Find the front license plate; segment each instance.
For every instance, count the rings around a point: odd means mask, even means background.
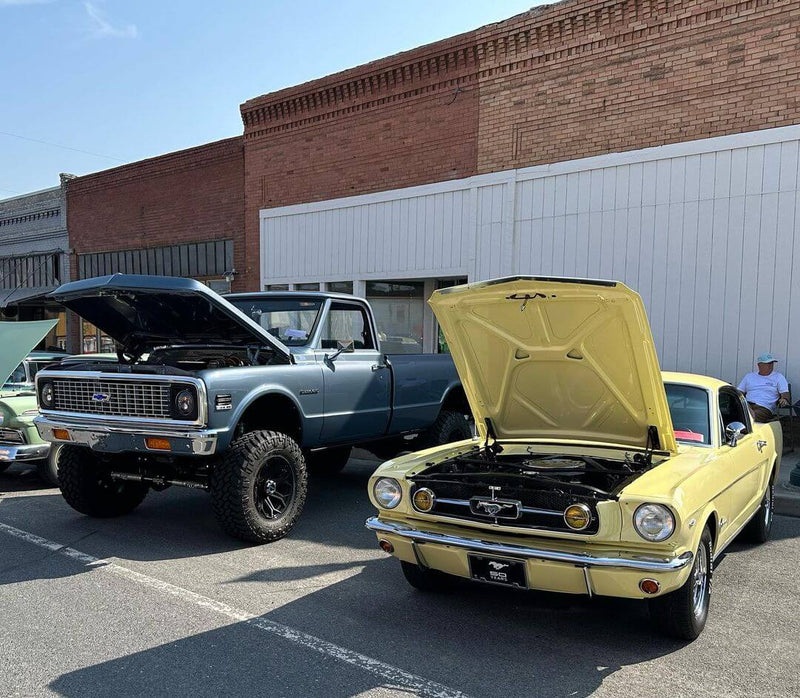
[[[524,562],[512,559],[487,557],[476,555],[469,555],[469,561],[471,577],[476,580],[520,588],[527,588],[526,568]]]

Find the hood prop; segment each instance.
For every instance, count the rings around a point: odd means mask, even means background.
[[[494,460],[496,456],[504,450],[500,444],[491,418],[486,417],[484,421],[485,421],[487,436],[482,448],[489,453],[491,460]],[[490,438],[492,439],[492,444],[488,443]]]

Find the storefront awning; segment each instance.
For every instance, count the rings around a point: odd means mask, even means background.
[[[14,289],[0,289],[0,308],[2,308],[44,298],[48,294],[52,292],[58,286],[49,286],[45,287],[26,287]]]

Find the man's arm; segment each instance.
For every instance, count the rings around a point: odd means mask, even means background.
[[[778,407],[787,407],[790,405],[789,398],[789,388],[788,383],[786,379],[783,375],[780,375],[778,381],[779,398],[778,403]]]

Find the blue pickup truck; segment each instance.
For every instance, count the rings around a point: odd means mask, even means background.
[[[353,296],[328,293],[258,293],[221,296],[191,279],[118,274],[65,284],[51,296],[110,336],[118,345],[118,362],[88,362],[54,367],[37,373],[36,388],[41,414],[35,421],[42,439],[62,445],[58,463],[60,488],[67,502],[79,512],[100,518],[130,513],[150,491],[177,485],[209,490],[218,522],[228,533],[245,541],[268,542],[285,536],[297,522],[306,498],[307,470],[333,473],[344,467],[355,444],[384,457],[403,450],[470,438],[469,406],[449,355],[385,355],[369,303]]]

